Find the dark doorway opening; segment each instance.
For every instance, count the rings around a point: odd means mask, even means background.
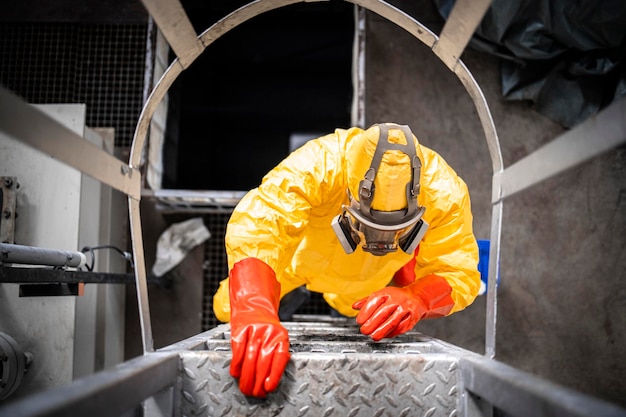
[[[180,75],[170,90],[168,126],[164,151],[164,188],[195,190],[247,190],[258,185],[264,174],[282,160],[290,152],[290,140],[294,135],[323,134],[331,132],[338,127],[349,127],[352,101],[352,54],[354,31],[354,6],[347,2],[300,3],[264,13],[236,27],[208,46],[202,55]],[[233,1],[212,1],[182,2],[198,34],[237,6]]]

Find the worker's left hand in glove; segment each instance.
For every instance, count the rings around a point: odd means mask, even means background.
[[[290,358],[288,331],[280,324],[278,313],[280,286],[271,267],[257,258],[247,258],[235,264],[230,274],[231,336],[232,359],[230,370],[232,376],[239,379],[240,390],[245,395],[263,398],[270,392],[275,390],[278,386],[284,370]]]
[[[360,325],[361,333],[371,336],[373,340],[377,341],[387,337],[393,337],[404,333],[412,329],[421,319],[426,318],[442,317],[449,313],[454,304],[450,294],[452,290],[450,286],[444,278],[437,275],[432,274],[415,281],[406,287],[387,287],[373,293],[369,296],[354,303],[352,307],[359,311],[355,321]]]

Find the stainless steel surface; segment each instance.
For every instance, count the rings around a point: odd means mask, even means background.
[[[0,87],[0,131],[19,140],[24,143],[114,188],[134,197],[139,198],[141,186],[141,176],[139,172],[101,149],[85,140],[78,134],[55,120],[36,107],[25,102],[4,88]]]
[[[409,332],[397,338],[374,342],[360,333],[353,319],[329,319],[328,321],[284,323],[291,340],[292,356],[278,389],[265,399],[244,397],[239,390],[237,380],[230,376],[230,327],[224,325],[109,369],[73,382],[0,407],[0,417],[41,417],[74,415],[96,417],[132,415],[129,411],[142,407],[146,416],[323,416],[410,416],[475,417],[492,415],[494,407],[511,417],[552,417],[557,416],[626,417],[626,410],[553,384],[488,358],[416,332]]]
[[[80,267],[84,265],[86,261],[85,255],[81,252],[60,250],[43,248],[22,245],[8,244],[0,243],[0,264],[15,264],[38,265],[76,267]]]
[[[278,389],[262,401],[242,396],[236,381],[228,374],[231,356],[229,333],[224,331],[223,338],[207,338],[205,351],[185,352],[182,356],[182,402],[181,415],[220,416],[254,415],[263,416],[327,416],[336,415],[359,416],[407,416],[411,415],[440,416],[457,415],[459,394],[456,388],[457,380],[458,357],[450,354],[446,345],[417,333],[407,334],[392,340],[377,343],[360,333],[353,320],[340,320],[335,323],[286,323],[290,335],[292,356]]]
[[[501,201],[492,205],[492,219],[490,241],[490,253],[488,269],[487,297],[486,312],[485,345],[485,355],[489,358],[493,359],[496,355],[497,299],[497,278],[500,270],[501,242],[501,236],[503,209],[503,204]]]
[[[626,97],[614,102],[599,113],[555,139],[551,142],[513,164],[502,172],[497,174],[494,179],[500,190],[499,194],[494,195],[494,202],[508,197],[555,175],[587,161],[609,150],[626,143]]]
[[[180,63],[184,68],[188,67],[204,49],[199,39],[180,2],[169,0],[143,0],[142,2],[162,32],[174,52],[177,56]]]
[[[381,354],[377,357],[370,354],[348,353],[295,353],[286,369],[278,390],[270,394],[264,402],[242,396],[236,381],[227,374],[231,356],[224,352],[188,352],[181,356],[183,362],[182,415],[212,415],[317,416],[344,415],[351,416],[407,416],[412,415],[445,416],[454,415],[458,407],[456,384],[457,360],[449,355],[432,354],[417,355],[413,358],[406,354]]]
[[[496,409],[504,411],[504,415],[512,417],[542,416],[559,417],[581,417],[585,416],[620,417],[626,416],[626,409],[617,406],[594,398],[522,372],[497,361],[488,361],[467,355],[460,358],[459,363],[459,379],[463,381],[463,388],[473,395],[490,404]]]
[[[147,285],[146,269],[144,255],[143,241],[140,216],[140,202],[130,196],[128,198],[131,237],[133,244],[133,252],[135,279],[139,313],[140,324],[142,332],[142,344],[144,353],[155,351],[152,330]]]
[[[432,49],[435,54],[453,71],[460,59],[463,52],[490,5],[492,0],[457,0],[439,36],[439,39]]]
[[[0,176],[0,243],[14,243],[16,211],[17,191],[19,184],[16,177],[6,176]]]
[[[232,191],[210,190],[205,191],[193,190],[175,190],[161,189],[159,190],[143,190],[142,195],[145,198],[154,198],[156,201],[156,208],[160,211],[166,213],[170,212],[183,213],[210,213],[231,212],[236,205],[246,192],[242,191]]]
[[[48,416],[53,417],[82,416],[96,417],[103,416],[138,415],[134,413],[127,413],[139,407],[142,401],[160,392],[175,383],[178,371],[179,356],[175,353],[152,353],[134,359],[102,372],[76,380],[65,386],[54,388],[8,404],[4,406],[0,405],[0,417]]]

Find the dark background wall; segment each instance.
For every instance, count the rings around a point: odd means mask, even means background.
[[[168,160],[163,188],[245,190],[255,187],[265,173],[289,153],[290,135],[295,133],[326,132],[350,124],[352,45],[354,29],[352,4],[343,2],[323,2],[310,4],[296,4],[267,12],[236,27],[214,42],[177,80],[171,89],[175,102],[170,108],[175,109],[168,123],[169,139],[177,138],[177,158]],[[205,2],[185,1],[184,6],[196,30],[200,33],[233,8],[232,2]]]

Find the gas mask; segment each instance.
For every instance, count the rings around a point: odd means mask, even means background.
[[[358,202],[348,191],[349,204],[343,206],[343,212],[334,218],[331,225],[342,247],[347,254],[353,253],[357,246],[361,243],[363,251],[379,256],[394,252],[399,248],[407,254],[412,254],[428,229],[428,223],[421,219],[426,209],[418,205],[419,183],[421,167],[421,163],[417,155],[413,136],[407,125],[379,124],[380,134],[371,164],[364,177],[359,184],[359,198]],[[411,163],[411,180],[405,187],[407,207],[401,210],[389,211],[379,211],[371,208],[375,190],[374,181],[385,151],[399,150],[409,156]],[[404,134],[407,144],[389,143],[388,138],[388,132],[389,128],[401,130]]]

